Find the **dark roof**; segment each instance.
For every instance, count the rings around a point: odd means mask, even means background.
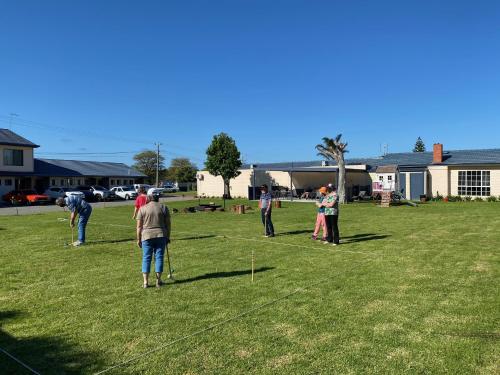
[[[34,172],[30,173],[24,172],[12,172],[0,171],[1,174],[8,176],[29,176],[52,177],[77,177],[81,176],[98,177],[122,177],[141,178],[146,176],[134,169],[122,163],[87,161],[66,160],[48,159],[38,159],[34,158]]]
[[[31,147],[36,148],[40,146],[38,145],[37,145],[15,133],[8,129],[6,129],[0,128],[0,143],[1,145],[5,145],[25,147]]]
[[[376,170],[377,173],[396,173],[398,170],[398,166],[396,165],[386,165],[382,166],[378,166]]]
[[[393,165],[410,168],[415,167],[425,167],[433,164],[433,152],[409,152],[405,153],[389,153],[382,157],[366,158],[358,158],[346,159],[346,166],[353,165],[366,164],[368,172],[375,171],[378,166]],[[486,164],[500,164],[500,149],[479,149],[477,150],[453,150],[444,152],[442,165]],[[270,163],[260,163],[255,165],[257,169],[277,170],[289,168],[312,167],[322,167],[322,160],[315,160],[317,161]],[[244,164],[241,169],[249,169],[251,164]],[[329,165],[334,168],[336,163],[330,160]]]
[[[68,176],[95,176],[124,177],[146,177],[145,175],[123,163],[122,163],[87,161],[69,160],[49,159],[35,159],[35,174],[42,176],[59,176],[63,177]]]

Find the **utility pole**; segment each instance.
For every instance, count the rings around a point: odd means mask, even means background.
[[[161,143],[157,142],[159,143],[156,143],[157,148],[157,152],[156,169],[156,188],[159,188],[159,171],[160,153],[160,147]]]

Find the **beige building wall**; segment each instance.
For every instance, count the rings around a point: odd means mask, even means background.
[[[428,167],[428,175],[430,190],[429,195],[433,196],[437,196],[438,194],[442,196],[446,196],[450,194],[450,177],[449,173],[448,166],[436,166],[432,165]]]
[[[197,193],[199,196],[214,197],[222,197],[224,193],[224,185],[222,177],[218,176],[217,177],[212,175],[206,171],[198,171]],[[248,197],[248,186],[251,185],[251,180],[252,170],[248,169],[246,170],[242,170],[240,175],[234,179],[231,180],[230,185],[231,196],[236,198],[239,197]]]
[[[33,148],[29,147],[23,147],[4,145],[0,145],[0,171],[17,172],[34,172],[34,161]],[[23,160],[24,166],[8,166],[4,165],[4,149],[21,150],[23,151]]]
[[[449,166],[450,195],[458,195],[458,172],[471,170],[478,171],[490,171],[490,195],[500,196],[500,166],[482,165],[478,165],[474,166]]]

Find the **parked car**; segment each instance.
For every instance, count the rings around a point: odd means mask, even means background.
[[[50,200],[54,201],[58,198],[63,197],[67,197],[71,195],[81,196],[83,199],[84,195],[82,192],[74,190],[70,188],[58,187],[50,187],[43,193],[48,196]]]
[[[90,190],[93,194],[95,199],[99,201],[108,200],[110,196],[110,192],[107,188],[97,185],[92,185],[91,187],[90,185]]]
[[[153,194],[156,195],[160,196],[165,192],[164,188],[155,188],[153,187],[147,190],[147,192],[148,194],[151,190]]]
[[[87,202],[91,202],[96,200],[96,197],[94,196],[94,192],[92,191],[90,186],[85,185],[82,185],[78,186],[74,189],[76,190],[83,193],[84,195],[84,197]]]
[[[146,184],[134,184],[133,186],[134,190],[138,193],[140,188],[143,187],[147,193],[147,190],[151,188],[153,186]]]
[[[134,189],[132,186],[118,186],[113,188],[109,190],[114,193],[117,197],[127,200],[134,199],[136,198],[138,194]]]
[[[33,190],[13,190],[2,197],[4,201],[9,202],[13,204],[25,204],[29,205],[34,204],[45,204],[50,202],[49,196],[43,194],[39,194]]]
[[[175,193],[179,191],[178,187],[172,184],[164,184],[163,186],[164,192],[171,193]]]

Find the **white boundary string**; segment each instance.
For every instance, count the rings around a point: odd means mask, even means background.
[[[2,352],[16,362],[28,370],[32,373],[37,375],[41,375],[41,374],[23,362],[6,351],[4,349],[0,348],[1,353]]]
[[[276,244],[285,246],[302,248],[315,250],[319,250],[324,249],[330,247],[330,251],[333,245],[323,245],[323,248],[319,246],[317,247],[303,245],[286,243],[280,242],[273,240],[262,240],[254,238],[239,237],[237,236],[218,235],[217,237],[222,238],[227,238],[229,239],[240,240],[258,242],[269,244]],[[344,253],[362,254],[369,255],[377,255],[377,254],[366,252],[360,251],[342,250],[337,248],[333,250]]]
[[[305,287],[298,288],[287,294],[265,303],[254,307],[240,313],[234,316],[208,326],[208,327],[201,329],[190,334],[186,335],[155,348],[133,357],[123,362],[122,362],[98,372],[94,373],[94,375],[100,375],[108,372],[114,369],[127,365],[148,355],[162,350],[167,347],[171,346],[175,344],[206,332],[213,330],[218,327],[222,326],[239,319],[252,313],[253,312],[260,310],[277,303],[278,302],[286,299],[300,292],[305,291],[330,279],[332,277],[330,276],[321,279]],[[360,263],[362,264],[370,262],[368,260]],[[354,265],[353,267],[348,270],[354,269]],[[359,267],[358,263],[355,267]]]

